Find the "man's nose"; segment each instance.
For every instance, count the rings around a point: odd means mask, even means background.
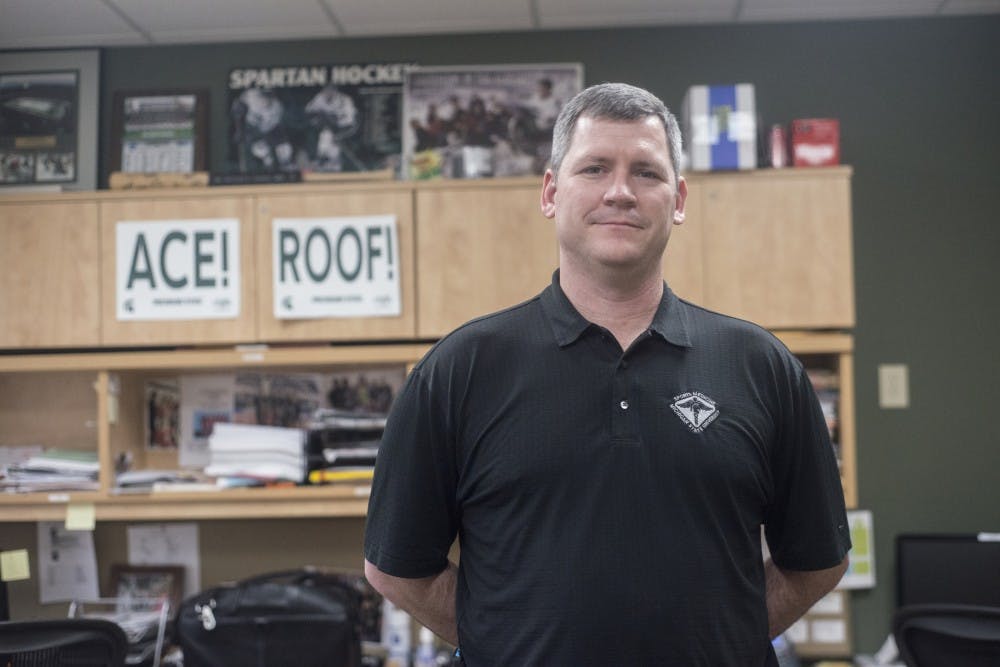
[[[623,206],[630,207],[636,205],[636,198],[631,186],[628,175],[623,173],[615,173],[612,178],[605,193],[604,198],[605,204],[615,206]]]

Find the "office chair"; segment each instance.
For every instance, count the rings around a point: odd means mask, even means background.
[[[995,667],[1000,664],[1000,607],[950,604],[921,604],[900,607],[893,617],[893,633],[902,659],[908,667]]]
[[[124,667],[127,645],[126,634],[117,624],[109,620],[86,618],[0,622],[0,667]]]

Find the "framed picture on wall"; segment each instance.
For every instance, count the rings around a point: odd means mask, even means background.
[[[9,188],[91,190],[96,188],[97,159],[96,155],[99,79],[99,60],[97,50],[33,52],[0,54],[0,189]]]
[[[111,566],[111,594],[116,600],[116,608],[118,612],[142,609],[146,610],[159,607],[161,602],[168,602],[171,614],[179,607],[184,588],[184,567],[179,565],[136,565],[116,563]]]
[[[562,105],[582,89],[582,64],[556,64],[442,67],[415,68],[408,72],[404,86],[403,159],[407,177],[415,179],[443,178],[476,178],[543,174],[549,158],[553,125]]]
[[[188,173],[207,170],[207,134],[209,93],[205,90],[171,91],[117,91],[114,96],[112,113],[110,171],[132,173]]]
[[[401,152],[400,129],[403,78],[410,63],[356,63],[352,64],[240,67],[229,71],[227,104],[229,118],[227,166],[233,174],[271,174],[292,173],[335,174],[355,172],[398,172]]]

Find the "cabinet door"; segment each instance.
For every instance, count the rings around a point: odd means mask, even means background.
[[[413,207],[411,185],[388,184],[320,193],[261,195],[257,203],[257,219],[258,247],[256,267],[260,339],[266,342],[287,341],[377,340],[413,338],[415,332]],[[329,317],[318,319],[279,319],[274,315],[272,221],[276,218],[325,218],[376,215],[395,215],[398,243],[401,314],[397,316],[345,317]]]
[[[96,203],[72,200],[68,202],[13,202],[0,204],[0,339],[0,348],[44,348],[97,346],[100,340],[99,283],[99,245]]]
[[[750,320],[771,329],[808,328],[848,328],[854,325],[849,168],[762,171],[748,174],[714,175],[698,181],[703,190],[701,202],[704,222],[703,241],[705,264],[705,306],[721,312]]]
[[[102,338],[104,344],[128,346],[189,344],[196,345],[225,344],[254,341],[255,337],[254,244],[252,218],[253,210],[251,197],[221,196],[199,193],[185,198],[177,196],[127,198],[101,201],[100,208],[102,251],[102,307],[104,326]],[[119,221],[176,221],[233,218],[239,220],[240,306],[238,317],[222,319],[208,319],[121,321],[117,319],[116,275],[116,226]]]
[[[664,277],[672,291],[681,298],[700,305],[704,304],[703,217],[701,199],[703,187],[696,182],[689,182],[688,193],[685,208],[685,219],[683,224],[673,226],[664,257]]]
[[[418,336],[422,338],[440,337],[470,319],[514,305],[537,294],[549,283],[558,262],[554,223],[540,214],[540,182],[531,184],[460,183],[450,186],[420,188],[417,193]]]

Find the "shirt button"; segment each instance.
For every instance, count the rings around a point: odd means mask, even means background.
[[[623,400],[620,402],[620,406],[622,410],[627,410],[629,407],[629,403],[627,400]]]

